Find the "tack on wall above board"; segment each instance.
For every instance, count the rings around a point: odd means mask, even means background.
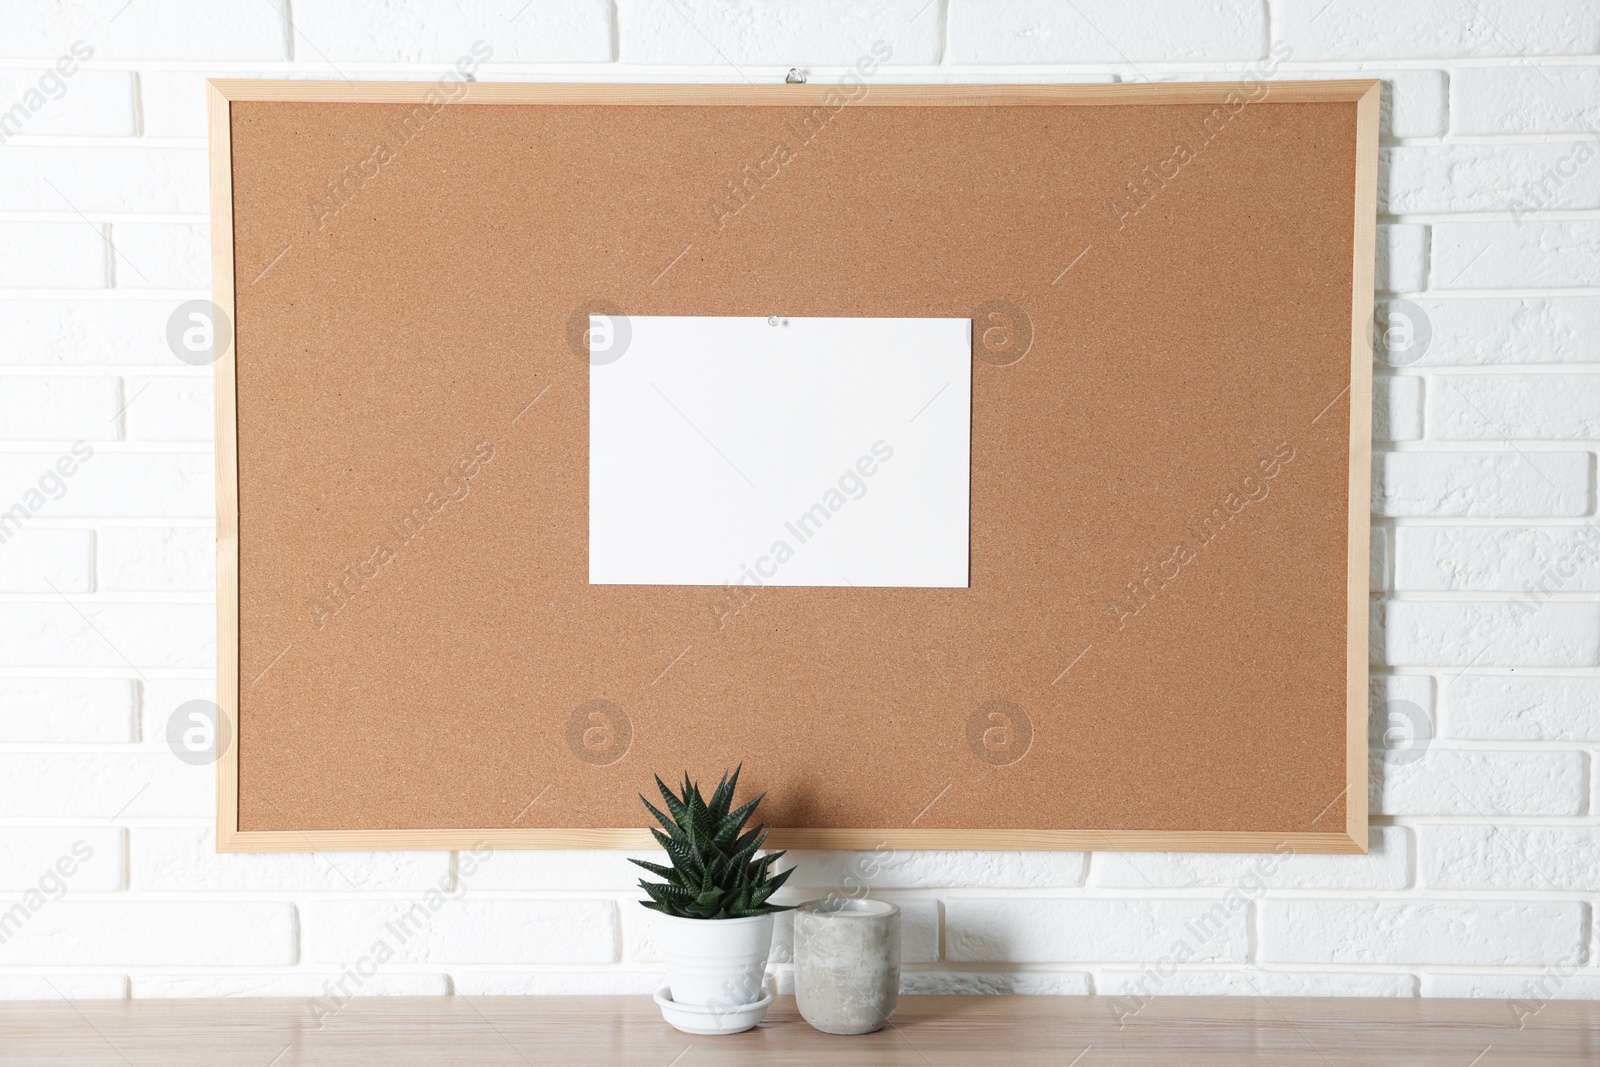
[[[418,85],[235,81],[211,83],[215,301],[234,334],[218,343],[219,703],[236,740],[219,762],[219,849],[649,846],[635,800],[654,774],[708,777],[741,762],[779,846],[1361,851],[1366,847],[1366,639],[1372,289],[1378,83],[1109,86],[744,86]],[[773,316],[970,321],[970,528],[965,588],[590,583],[590,318]]]

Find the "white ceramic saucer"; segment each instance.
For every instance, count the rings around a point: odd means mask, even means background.
[[[705,1006],[677,1004],[671,998],[670,987],[662,986],[654,995],[655,1002],[659,1005],[664,1019],[675,1028],[683,1032],[696,1035],[721,1035],[738,1033],[752,1028],[761,1022],[775,998],[769,989],[759,1001],[744,1005],[731,1007],[722,1005]]]

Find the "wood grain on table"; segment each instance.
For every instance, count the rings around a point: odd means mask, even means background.
[[[306,999],[148,1000],[0,1003],[0,1065],[38,1064],[131,1067],[354,1065],[643,1065],[674,1067],[748,1064],[937,1067],[978,1064],[1090,1067],[1241,1067],[1272,1064],[1276,1067],[1545,1067],[1600,1064],[1600,1002],[1516,1002],[1481,1000],[1184,997],[1155,999],[1119,1023],[1112,997],[905,996],[890,1028],[868,1036],[842,1037],[818,1033],[799,1017],[792,997],[780,998],[761,1027],[734,1037],[690,1037],[667,1026],[648,997],[455,997],[361,998],[321,1018]]]

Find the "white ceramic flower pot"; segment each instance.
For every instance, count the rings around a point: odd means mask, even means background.
[[[773,936],[773,914],[745,918],[702,920],[657,914],[657,938],[673,1003],[681,1005],[730,1008],[754,1003],[764,997],[763,979]]]

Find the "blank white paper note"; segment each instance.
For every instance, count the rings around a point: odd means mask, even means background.
[[[963,587],[968,586],[971,410],[971,319],[683,317],[595,317],[591,320],[589,578],[591,584]]]

